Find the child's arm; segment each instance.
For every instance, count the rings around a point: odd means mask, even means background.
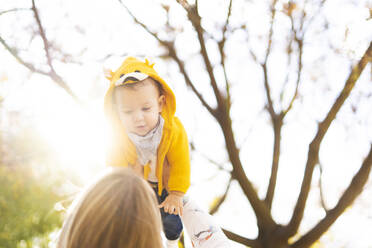
[[[167,154],[167,158],[170,168],[169,178],[168,182],[169,196],[165,200],[159,207],[164,207],[164,211],[173,214],[178,214],[182,215],[183,210],[183,206],[182,201],[183,197],[190,185],[190,164],[189,145],[187,135],[183,126],[179,119],[175,117],[173,128],[175,129],[175,133],[170,146],[169,150]]]
[[[179,119],[175,117],[173,128],[175,129],[175,133],[172,139],[169,150],[167,154],[167,158],[170,168],[169,178],[168,183],[168,188],[170,192],[177,191],[185,194],[190,186],[190,162],[189,145],[187,135],[185,130],[182,124]]]

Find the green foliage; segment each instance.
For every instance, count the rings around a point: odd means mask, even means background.
[[[59,227],[61,224],[61,219],[59,213],[54,210],[54,205],[60,198],[54,193],[51,186],[46,184],[44,180],[30,176],[32,174],[23,168],[12,169],[0,165],[0,248],[15,248],[20,241],[28,247],[31,247],[32,241],[35,237],[42,237]]]

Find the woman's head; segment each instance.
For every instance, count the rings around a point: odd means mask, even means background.
[[[115,168],[84,192],[73,207],[71,212],[62,229],[57,248],[94,248],[99,247],[122,248],[162,247],[161,238],[161,222],[160,215],[154,193],[146,181],[135,175],[129,169],[119,168]]]

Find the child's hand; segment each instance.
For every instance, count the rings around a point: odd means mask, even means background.
[[[170,193],[166,198],[159,206],[159,208],[160,208],[164,207],[164,211],[170,213],[168,214],[173,214],[182,216],[183,212],[183,193],[174,192],[170,192]]]

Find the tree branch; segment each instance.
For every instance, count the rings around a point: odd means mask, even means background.
[[[216,118],[217,118],[217,111],[216,109],[211,107],[204,99],[203,97],[195,87],[190,78],[188,74],[185,69],[185,67],[183,61],[180,60],[173,46],[172,47],[168,47],[169,55],[174,59],[178,66],[181,72],[184,77],[186,83],[192,90],[198,98],[204,107],[208,110],[210,114]]]
[[[248,246],[252,248],[261,248],[261,247],[260,243],[256,240],[249,239],[241,236],[225,229],[222,229],[222,230],[229,239],[241,244]]]
[[[273,103],[270,91],[268,75],[267,68],[267,62],[271,51],[272,43],[273,29],[275,16],[276,14],[275,5],[277,1],[278,0],[274,0],[271,6],[271,12],[270,27],[268,40],[268,44],[264,61],[261,65],[264,73],[264,83],[266,95],[268,103],[268,110],[271,117],[271,119],[273,122],[276,116],[276,113],[274,109]]]
[[[28,11],[32,9],[30,8],[14,8],[12,9],[11,9],[0,12],[0,16],[7,13],[14,12],[22,11],[26,10]]]
[[[271,7],[271,12],[270,27],[268,41],[268,45],[266,51],[265,59],[263,64],[267,64],[268,58],[270,54],[272,46],[272,44],[273,28],[276,12],[275,6],[277,2],[277,0],[273,0],[273,2],[270,7]]]
[[[209,213],[212,215],[216,213],[219,209],[220,207],[226,199],[228,191],[229,191],[233,178],[232,176],[229,181],[225,191],[223,195],[219,198],[218,202],[210,209]]]
[[[299,51],[298,58],[298,66],[297,75],[296,86],[295,91],[291,100],[288,106],[283,112],[284,116],[290,111],[292,107],[294,102],[298,95],[298,90],[301,79],[303,64],[302,66],[303,46],[303,42],[304,32],[301,37],[298,37],[298,32],[295,30],[294,25],[294,21],[292,15],[290,15],[290,16],[292,31],[294,35],[294,39],[296,42],[298,46]],[[301,19],[301,22],[304,22],[304,19]]]
[[[204,35],[204,31],[202,27],[201,26],[201,18],[199,14],[195,5],[190,5],[185,1],[176,1],[182,5],[186,11],[189,19],[193,26],[196,31],[201,50],[202,57],[211,81],[211,85],[213,89],[218,105],[218,109],[224,111],[228,111],[227,107],[226,109],[224,98],[221,93],[217,85],[216,79],[214,74],[213,69],[205,44]]]
[[[54,70],[52,63],[52,59],[50,55],[49,47],[49,43],[46,37],[45,31],[41,23],[41,22],[37,9],[36,10],[35,0],[32,0],[32,8],[31,8],[34,13],[35,18],[39,29],[39,33],[43,41],[45,53],[46,53],[47,61],[48,64],[51,70]]]
[[[167,42],[162,40],[158,37],[158,34],[150,30],[145,24],[138,20],[125,4],[121,1],[123,0],[118,0],[121,4],[126,10],[136,23],[140,25],[143,28],[151,35],[161,44],[166,46],[167,44]]]
[[[230,0],[229,6],[228,8],[228,12],[225,24],[222,31],[222,39],[219,43],[218,41],[218,46],[221,58],[221,63],[223,70],[224,74],[226,91],[227,105],[228,109],[230,110],[231,106],[231,102],[230,85],[227,75],[225,63],[225,59],[226,57],[224,52],[224,48],[226,40],[226,34],[227,28],[231,14],[232,4],[232,0]]]
[[[283,119],[284,117],[281,113],[281,115],[276,116],[274,122],[273,121],[274,133],[274,141],[273,154],[272,167],[270,179],[265,199],[265,202],[269,209],[271,209],[276,187],[277,178],[279,162],[280,155],[281,137],[281,131],[283,123]]]
[[[322,164],[319,162],[318,164],[320,173],[319,178],[318,186],[319,186],[320,199],[321,205],[325,212],[328,212],[329,210],[326,205],[324,195],[322,181],[322,175],[323,171]]]
[[[266,62],[265,64],[261,64],[262,68],[263,68],[264,76],[264,82],[266,97],[268,102],[267,107],[267,109],[270,115],[272,122],[273,122],[277,115],[274,109],[272,100],[270,91],[271,92],[268,80],[267,66]]]
[[[20,58],[16,50],[10,47],[2,37],[0,35],[0,41],[7,51],[21,64],[30,70],[30,71],[44,75],[49,76],[47,72],[37,69],[31,64],[27,62],[26,62]]]
[[[208,157],[207,156],[202,154],[203,157],[210,163],[215,165],[219,170],[229,173],[233,172],[229,170],[224,168],[221,164]]]
[[[306,164],[303,180],[300,193],[296,203],[295,208],[293,214],[289,223],[286,227],[286,233],[290,236],[294,235],[297,231],[304,214],[304,210],[306,203],[311,184],[313,171],[315,166],[319,160],[319,151],[320,145],[332,122],[335,118],[340,109],[350,94],[362,72],[365,67],[372,59],[372,43],[370,42],[369,46],[360,60],[352,69],[343,89],[339,95],[325,118],[318,126],[318,130],[315,137],[309,146],[308,157]]]
[[[303,248],[308,247],[322,236],[344,211],[347,207],[351,206],[355,199],[359,196],[362,191],[364,186],[368,180],[372,165],[372,144],[370,147],[369,153],[365,159],[361,167],[352,180],[348,187],[339,200],[336,206],[327,212],[326,216],[316,225],[312,229],[293,244],[292,243],[291,247],[296,248]]]

